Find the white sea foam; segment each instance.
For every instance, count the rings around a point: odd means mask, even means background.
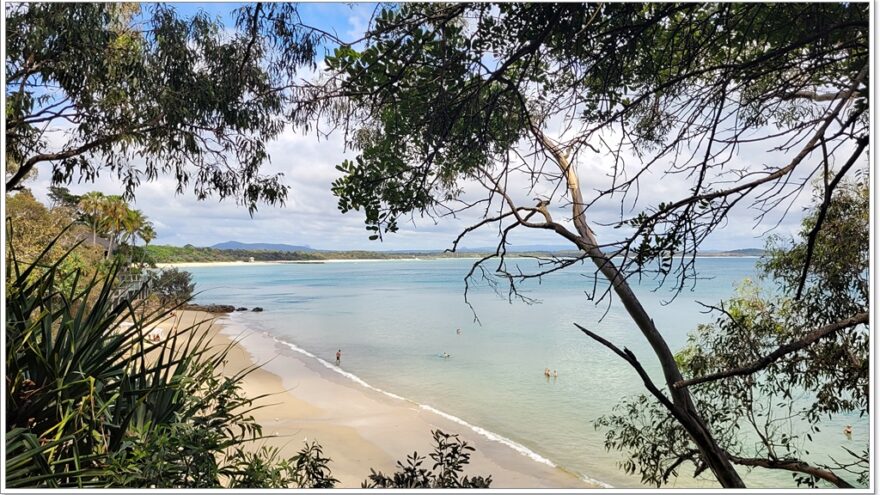
[[[308,351],[297,346],[296,345],[273,336],[273,340],[286,346],[292,350],[307,356],[315,360],[328,369],[341,375],[360,385],[383,394],[387,396],[401,401],[414,402],[400,396],[371,385],[363,380],[355,374],[345,371],[325,360]]]
[[[528,457],[537,462],[545,464],[552,467],[558,467],[555,463],[520,444],[503,436],[496,434],[483,428],[469,423],[460,418],[444,412],[429,405],[419,404],[420,408],[431,412],[470,429],[476,433],[488,439],[505,445]]]
[[[586,475],[581,475],[581,479],[587,483],[596,485],[602,488],[614,488],[614,486],[610,484],[604,482],[590,477]]]
[[[287,341],[271,336],[274,341],[283,345],[294,351],[309,357],[315,360],[326,368],[345,377],[362,386],[394,399],[407,402],[415,405],[422,409],[440,416],[448,420],[466,427],[478,434],[492,441],[502,444],[535,461],[555,468],[558,467],[555,463],[522,445],[510,439],[470,423],[458,417],[440,410],[429,405],[422,404],[374,386],[368,383],[353,373],[348,372],[308,351]],[[582,475],[581,479],[589,483],[605,488],[614,488],[610,484]]]

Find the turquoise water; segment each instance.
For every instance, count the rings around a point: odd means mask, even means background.
[[[338,349],[343,349],[342,369],[379,388],[435,408],[505,438],[579,476],[618,486],[640,486],[638,478],[626,475],[616,466],[622,455],[604,450],[604,432],[595,430],[593,420],[610,412],[620,398],[644,392],[639,378],[625,362],[572,326],[574,321],[600,334],[618,346],[630,348],[654,377],[660,370],[646,342],[618,302],[591,303],[583,292],[591,290],[593,282],[590,266],[575,267],[523,285],[529,295],[542,301],[538,304],[510,303],[485,286],[472,288],[470,299],[481,322],[477,324],[463,297],[464,277],[473,261],[448,259],[188,268],[197,284],[197,302],[264,308],[262,313],[236,313],[232,319],[251,329],[266,332],[330,362]],[[739,280],[755,275],[755,258],[702,258],[696,262],[702,281],[667,304],[668,290],[652,291],[656,283],[649,280],[635,290],[673,350],[680,348],[695,325],[712,320],[695,301],[715,303],[730,296]],[[842,454],[841,443],[857,451],[866,443],[869,421],[852,416],[835,418],[823,424],[811,452]],[[791,486],[790,473],[758,471],[745,475],[750,486]],[[694,480],[685,473],[671,486],[713,486],[708,480]],[[846,441],[840,431],[847,422],[854,425],[853,441]],[[546,379],[543,369],[558,370],[559,378]],[[532,260],[521,260],[522,266],[534,266]]]

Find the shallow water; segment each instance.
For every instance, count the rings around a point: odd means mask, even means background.
[[[590,267],[576,267],[524,285],[530,296],[540,299],[540,304],[510,303],[485,286],[473,288],[469,296],[481,323],[477,324],[463,297],[464,278],[473,260],[447,259],[187,268],[197,282],[197,302],[264,307],[264,313],[235,313],[234,320],[254,330],[265,331],[331,363],[338,348],[342,350],[342,368],[373,386],[433,408],[505,438],[578,475],[617,486],[640,486],[638,477],[626,475],[616,466],[622,455],[604,450],[604,432],[594,429],[593,420],[610,412],[620,398],[645,392],[636,374],[625,362],[572,326],[575,321],[621,347],[630,348],[655,377],[659,369],[646,343],[618,302],[594,304],[583,293],[593,287]],[[649,280],[635,290],[674,351],[684,345],[688,331],[711,319],[695,301],[714,303],[730,296],[741,279],[755,276],[755,258],[700,258],[696,269],[705,279],[667,305],[668,290],[652,291],[656,283]],[[813,455],[824,459],[827,453],[842,454],[841,444],[860,451],[868,434],[868,419],[852,416],[829,419],[814,438]],[[749,486],[791,486],[791,474],[761,471],[745,474]],[[671,486],[714,486],[711,481],[694,479],[684,473]],[[852,441],[844,440],[841,430],[847,422],[856,428]],[[543,369],[558,370],[559,378],[545,378]],[[523,266],[534,266],[532,260],[520,260]]]

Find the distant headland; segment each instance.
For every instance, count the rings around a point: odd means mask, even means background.
[[[407,259],[470,258],[481,256],[494,252],[494,248],[462,248],[454,252],[442,250],[417,250],[383,251],[353,250],[327,250],[315,249],[305,245],[292,245],[280,243],[244,243],[236,241],[227,241],[207,247],[197,247],[189,244],[184,246],[156,245],[147,246],[147,252],[155,263],[205,263],[247,261],[261,262],[272,261],[302,261]],[[506,251],[513,257],[558,256],[577,256],[577,251],[555,246],[533,245],[510,247]],[[765,251],[756,247],[723,251],[719,250],[702,251],[697,256],[716,257],[761,257]]]

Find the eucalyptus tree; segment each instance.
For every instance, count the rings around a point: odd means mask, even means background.
[[[410,215],[451,216],[473,208],[483,218],[463,231],[451,248],[476,229],[494,229],[500,238],[496,252],[478,261],[465,278],[501,276],[515,297],[517,283],[589,260],[610,284],[605,292],[592,288],[591,298],[617,297],[650,346],[662,369],[664,385],[657,387],[633,354],[585,328],[585,333],[616,352],[635,368],[656,402],[686,434],[697,471],[710,470],[723,487],[743,487],[734,456],[720,444],[713,411],[696,402],[668,343],[629,286],[630,277],[652,275],[680,290],[695,278],[694,259],[701,242],[726,223],[732,208],[752,208],[757,221],[781,219],[806,184],[819,179],[823,189],[819,211],[825,211],[843,177],[865,164],[868,142],[869,8],[860,3],[808,4],[517,4],[409,4],[379,8],[364,39],[342,45],[327,59],[322,83],[303,87],[291,119],[303,125],[324,119],[345,131],[346,141],[358,154],[338,166],[343,175],[332,186],[343,212],[363,209],[370,237],[375,240],[396,231],[399,219]],[[577,246],[579,256],[546,260],[537,271],[522,273],[505,259],[509,235],[524,229],[546,230]],[[638,191],[668,176],[676,176],[686,183],[679,195],[646,204]],[[799,299],[815,266],[815,234],[809,235],[794,294]],[[743,147],[761,151],[767,163],[751,163],[739,154]],[[601,223],[617,236],[600,241],[592,226]],[[483,189],[480,197],[462,195],[473,184]],[[604,219],[600,212],[611,205],[619,214]],[[818,215],[814,231],[823,229],[824,215]],[[806,474],[813,466],[788,464]],[[846,318],[836,323],[847,328],[856,324]]]
[[[760,264],[761,281],[745,281],[733,297],[707,307],[717,316],[713,323],[698,326],[690,335],[687,344],[675,357],[687,379],[674,386],[690,388],[702,411],[711,411],[716,438],[737,465],[792,471],[798,485],[816,486],[821,480],[839,487],[868,486],[870,458],[866,431],[858,436],[865,439],[863,448],[850,448],[861,442],[857,439],[835,446],[815,437],[824,428],[823,421],[833,414],[869,415],[870,394],[869,281],[870,244],[868,186],[865,180],[840,184],[825,211],[820,210],[823,194],[820,190],[795,239],[775,235],[768,239],[768,254]],[[626,450],[625,466],[648,483],[660,486],[686,461],[698,463],[696,450],[670,412],[642,395],[629,399],[596,422],[606,430],[606,446]],[[802,297],[796,297],[810,236],[822,214],[824,224],[812,245],[815,266],[802,289]]]
[[[166,4],[60,3],[7,3],[5,7],[6,192],[22,187],[22,182],[38,170],[50,176],[53,184],[92,179],[103,174],[115,175],[124,185],[128,200],[140,184],[166,174],[176,179],[178,193],[190,188],[200,200],[213,194],[236,199],[253,211],[258,203],[283,204],[288,190],[280,176],[259,173],[269,158],[264,144],[283,131],[282,105],[290,96],[284,87],[300,67],[312,64],[318,34],[299,28],[295,5],[248,5],[235,12],[236,26],[226,26],[201,11],[187,18]],[[267,32],[285,45],[271,52],[265,42]]]

